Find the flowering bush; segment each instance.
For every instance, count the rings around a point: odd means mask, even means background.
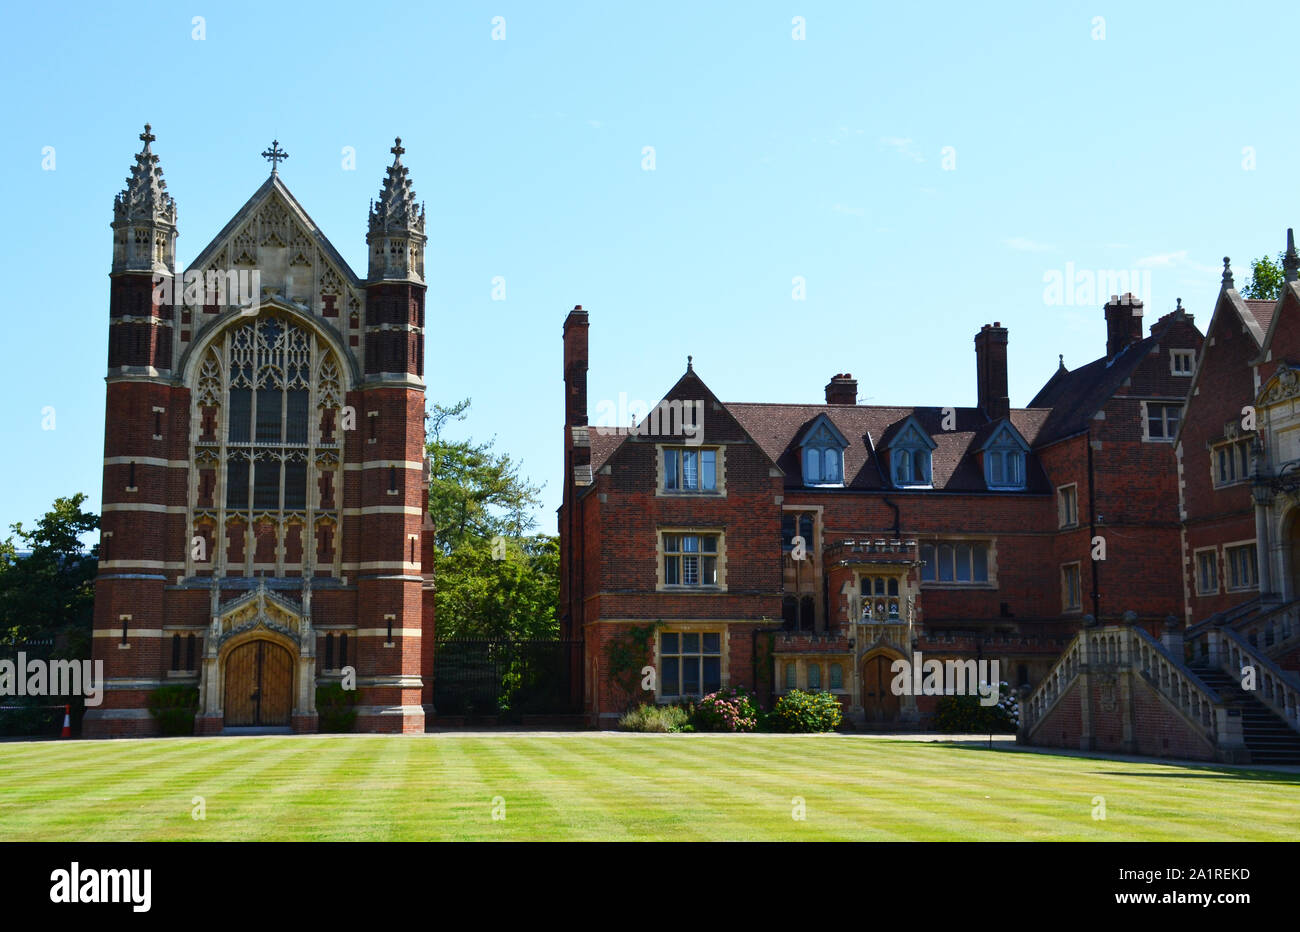
[[[786,732],[825,732],[834,730],[842,720],[841,704],[830,692],[806,692],[799,690],[793,690],[778,699],[768,719],[769,725],[773,731]]]
[[[999,700],[995,705],[987,706],[981,705],[977,695],[944,696],[938,702],[930,725],[937,731],[953,733],[977,734],[1012,733],[1018,730],[1019,720],[1018,699],[1005,681],[999,684]]]
[[[745,691],[743,687],[731,687],[708,694],[701,699],[695,709],[694,724],[699,731],[749,732],[757,729],[759,712],[752,695]]]

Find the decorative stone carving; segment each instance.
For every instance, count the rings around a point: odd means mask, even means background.
[[[233,637],[260,628],[279,634],[300,645],[310,632],[310,625],[304,613],[288,599],[268,591],[264,584],[227,604],[214,620],[212,635],[218,646]]]
[[[1264,393],[1261,399],[1261,404],[1270,405],[1300,395],[1300,373],[1290,368],[1282,367],[1277,372],[1271,382],[1270,386]]]
[[[222,378],[221,366],[215,352],[210,349],[200,370],[196,394],[198,405],[217,406],[221,404],[222,396],[221,386]]]
[[[251,224],[233,238],[232,247],[234,255],[233,265],[247,264],[252,265],[257,265],[257,243],[251,231]]]

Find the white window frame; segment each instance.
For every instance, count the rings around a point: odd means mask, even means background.
[[[727,635],[724,624],[716,627],[694,625],[681,628],[671,627],[656,632],[656,655],[658,675],[656,681],[656,699],[664,703],[685,698],[699,698],[713,691],[706,688],[704,678],[704,659],[715,656],[718,660],[718,690],[727,686],[728,673],[726,660],[727,650]],[[698,665],[700,692],[682,692],[683,672],[688,659]],[[676,658],[678,662],[678,681],[672,692],[664,688],[668,685],[665,660],[670,657]],[[707,635],[717,635],[719,647],[717,653],[704,651],[704,640]],[[663,639],[666,634],[677,637],[677,650],[673,653],[664,653]],[[685,642],[686,636],[698,636],[698,652],[685,652]]]
[[[1180,349],[1171,349],[1169,353],[1170,357],[1170,370],[1172,375],[1183,377],[1190,377],[1194,374],[1196,359],[1196,354],[1194,350]],[[1186,363],[1185,368],[1179,365],[1180,360]]]
[[[1061,583],[1062,607],[1063,613],[1082,611],[1082,574],[1080,561],[1061,564]],[[1076,601],[1071,604],[1068,582],[1068,572],[1073,569],[1076,579]]]
[[[1070,483],[1057,488],[1058,520],[1058,529],[1078,527],[1079,522],[1078,493],[1078,483]],[[1070,514],[1067,514],[1065,493],[1069,491]]]
[[[659,445],[656,452],[658,460],[659,494],[673,496],[721,495],[725,493],[723,448],[685,445]],[[713,488],[703,488],[704,474],[704,456],[705,452],[713,454]],[[695,476],[696,488],[685,487],[687,475],[686,463],[688,454],[696,458]],[[670,453],[675,454],[674,480],[678,487],[670,487],[668,477]]]
[[[1000,444],[985,451],[985,477],[988,488],[992,490],[1021,490],[1025,488],[1026,480],[1026,458],[1024,452],[1018,445]],[[1017,478],[1014,482],[1007,480],[1007,466],[1009,462],[1016,462]],[[993,465],[995,461],[1001,464],[1003,477],[999,482],[993,478]]]
[[[893,485],[898,488],[933,488],[932,459],[932,451],[923,445],[916,445],[901,445],[891,449],[890,464]],[[913,477],[905,481],[900,481],[898,469],[902,462],[901,456],[907,456],[907,475]],[[923,478],[919,480],[915,479],[916,467],[916,459],[919,455],[924,457],[922,470]]]
[[[1219,556],[1217,547],[1205,547],[1193,551],[1193,568],[1195,576],[1195,590],[1197,596],[1207,597],[1218,595],[1221,589],[1219,577]],[[1202,558],[1207,556],[1213,561],[1212,588],[1205,588],[1206,578],[1202,570]]]
[[[1237,439],[1213,445],[1210,450],[1210,460],[1212,484],[1217,489],[1239,484],[1249,481],[1255,465],[1251,439]],[[1227,453],[1226,463],[1231,463],[1231,478],[1221,478],[1220,465],[1220,453]],[[1238,474],[1241,467],[1239,451],[1244,449],[1246,456],[1246,465],[1243,473]]]
[[[802,465],[804,484],[808,486],[827,487],[843,487],[844,481],[843,450],[837,446],[813,445],[803,447],[803,461]],[[825,478],[825,465],[829,458],[835,464],[837,477],[833,479]],[[815,454],[818,465],[815,471],[809,468],[811,459]]]
[[[656,591],[689,593],[694,592],[714,593],[726,590],[726,557],[725,532],[719,528],[691,527],[662,527],[657,530],[656,547]],[[685,583],[680,581],[685,575],[685,561],[683,557],[694,556],[698,558],[698,578],[704,578],[705,558],[714,558],[716,583]],[[682,538],[693,537],[699,539],[699,549],[692,551],[683,549],[668,551],[667,538],[671,536]],[[674,557],[678,558],[678,582],[668,583],[668,560]],[[703,538],[713,538],[716,542],[714,551],[705,551]]]
[[[1259,585],[1257,543],[1254,539],[1223,544],[1224,558],[1224,587],[1226,592],[1239,592],[1257,590]],[[1247,584],[1233,584],[1237,576],[1238,567],[1234,555],[1247,549],[1256,555],[1246,564],[1250,578]]]
[[[1150,400],[1141,403],[1143,441],[1155,443],[1172,443],[1185,413],[1185,404],[1175,401],[1164,401]],[[1157,437],[1150,434],[1151,407],[1158,406],[1162,409],[1161,414],[1161,425],[1165,435]],[[1179,412],[1177,422],[1172,433],[1169,430],[1169,420],[1167,416],[1167,410],[1172,407],[1177,408]]]

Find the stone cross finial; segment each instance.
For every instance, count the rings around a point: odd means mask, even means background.
[[[144,126],[144,132],[138,136],[145,144],[145,148],[148,149],[150,143],[156,140],[156,136],[151,131],[151,125],[147,122]]]
[[[390,150],[396,157],[399,161],[401,156],[406,150],[401,146],[401,137],[395,137],[395,145]]]
[[[279,148],[278,141],[273,139],[272,147],[264,151],[260,155],[272,163],[272,174],[278,174],[278,162],[289,157],[287,152]]]

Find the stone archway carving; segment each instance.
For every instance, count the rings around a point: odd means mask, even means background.
[[[208,722],[204,731],[218,730],[225,714],[225,665],[233,650],[253,641],[266,640],[288,651],[294,659],[294,676],[292,721],[315,716],[315,636],[307,605],[268,589],[264,580],[258,587],[221,606],[213,617],[206,640],[200,683],[200,717]]]

